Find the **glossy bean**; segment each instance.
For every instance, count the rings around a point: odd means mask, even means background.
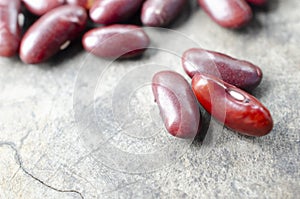
[[[20,11],[20,9],[21,5],[20,0],[0,0],[0,28],[1,26],[0,35],[0,56],[10,57],[11,56],[15,55],[18,50],[20,41],[21,34],[20,30],[20,26],[18,22],[18,18]]]
[[[135,14],[141,6],[144,0],[95,0],[95,1],[90,10],[90,17],[95,23],[104,24],[111,24],[121,22],[126,20]]]
[[[160,27],[168,25],[179,13],[179,12],[187,1],[185,0],[145,0],[147,1],[143,4],[141,18],[143,24],[149,26],[156,26]]]
[[[241,60],[236,59],[224,54],[212,51],[210,51],[198,48],[193,48],[184,52],[182,59],[182,64],[185,71],[191,78],[197,73],[203,73],[213,75],[220,78],[227,83],[232,84],[244,90],[250,91],[257,87],[260,83],[262,79],[263,75],[261,69],[257,66],[247,61]]]
[[[245,1],[246,0],[221,0],[223,1],[217,0],[197,0],[200,5],[213,20],[220,25],[224,27],[231,28],[238,28],[246,24],[251,20],[252,16],[252,11],[250,7]]]
[[[272,130],[273,126],[273,121],[270,113],[266,107],[254,97],[244,91],[221,80],[212,76],[200,74],[196,74],[192,80],[192,87],[193,91],[197,98],[199,102],[214,118],[223,123],[229,128],[242,134],[250,136],[262,136],[268,134]]]
[[[65,3],[65,0],[21,0],[23,1],[26,8],[32,13],[36,15],[40,16],[48,12],[53,9],[62,5]]]
[[[201,124],[201,117],[198,105],[194,95],[188,82],[179,74],[175,72],[169,71],[162,71],[155,74],[152,81],[152,88],[155,100],[159,107],[161,117],[168,132],[174,136],[182,138],[194,138],[200,128]]]
[[[142,54],[149,45],[150,44],[150,40],[146,33],[140,27],[133,25],[121,25],[115,24],[117,25],[112,25],[104,27],[93,29],[89,31],[84,35],[82,40],[84,48],[89,52],[97,56],[105,58],[129,58],[137,56]]]
[[[267,0],[245,0],[249,3],[257,6],[262,6],[267,4]]]
[[[84,30],[87,18],[86,10],[80,6],[64,5],[65,6],[58,7],[47,13],[37,20],[28,30],[25,34],[21,42],[20,49],[20,57],[23,62],[32,64],[41,62],[49,58],[58,52],[63,44],[67,42],[76,38]]]
[[[72,5],[78,5],[85,8],[86,9],[90,9],[94,2],[94,0],[66,0],[66,3]]]

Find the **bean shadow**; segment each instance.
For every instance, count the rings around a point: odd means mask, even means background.
[[[256,6],[252,6],[253,11],[256,12],[272,12],[277,10],[279,6],[280,2],[279,4],[279,0],[270,0],[266,3],[268,4],[265,6],[260,7]]]
[[[25,33],[34,22],[39,19],[39,17],[34,15],[31,13],[26,9],[24,8],[26,7],[22,6],[21,11],[22,15],[23,13],[24,18],[24,22],[23,26],[21,30],[22,35],[26,34]]]
[[[72,41],[66,49],[60,51],[52,57],[49,59],[45,61],[46,67],[47,67],[51,68],[60,66],[63,63],[71,60],[83,51],[83,47],[81,43],[82,37],[83,36],[81,36],[76,39]]]
[[[252,91],[251,90],[251,95],[255,96],[258,99],[262,98],[265,94],[265,93],[269,93],[271,89],[271,85],[272,87],[271,81],[266,78],[268,77],[264,77],[264,78],[260,85]]]
[[[127,20],[123,22],[120,22],[120,24],[132,24],[138,26],[143,26],[140,15],[141,15],[141,7],[140,9],[134,16]]]
[[[194,13],[199,9],[199,7],[196,1],[189,0],[182,9],[178,15],[166,28],[175,29],[179,27],[180,27],[185,24],[185,23],[193,14]]]
[[[206,111],[205,110],[201,105],[198,106],[200,107],[199,109],[201,116],[200,128],[199,129],[196,136],[193,141],[193,143],[197,145],[203,143],[204,140],[208,132],[211,119],[212,119],[211,115]]]
[[[166,26],[162,28],[165,28],[174,29],[183,25],[196,10],[200,8],[197,6],[197,2],[193,0],[188,0],[187,2],[181,10],[177,17],[169,24]],[[143,24],[141,20],[141,8],[133,17],[128,20],[120,23],[123,24],[131,24],[139,26],[143,26]]]
[[[263,6],[258,6],[250,5],[252,9],[253,13],[253,17],[251,21],[245,26],[238,29],[234,29],[234,33],[235,32],[239,34],[246,34],[250,33],[252,34],[256,34],[260,33],[263,28],[263,24],[261,20],[259,18],[259,14],[262,13],[266,13],[273,12],[277,10],[279,5],[279,0],[270,0],[272,1],[268,1],[267,5]]]

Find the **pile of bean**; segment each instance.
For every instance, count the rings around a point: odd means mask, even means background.
[[[81,36],[86,29],[87,22],[104,25],[85,32],[82,38],[83,48],[101,58],[128,58],[137,56],[143,53],[150,43],[150,39],[144,31],[138,26],[134,25],[118,24],[128,20],[141,11],[140,18],[143,25],[163,27],[171,23],[181,11],[187,0],[36,0],[0,0],[0,56],[10,57],[15,55],[19,52],[20,59],[25,63],[34,64],[42,62],[53,56],[67,45],[71,41]],[[262,136],[268,134],[273,126],[272,118],[268,110],[254,97],[247,93],[259,85],[262,78],[262,72],[260,68],[247,61],[238,60],[220,53],[199,49],[189,49],[183,55],[182,60],[183,68],[192,79],[192,89],[187,81],[180,75],[171,71],[163,71],[156,74],[153,78],[152,87],[155,99],[159,106],[161,114],[167,129],[172,135],[183,138],[195,137],[201,126],[201,117],[195,97],[207,112],[230,128],[243,134],[253,136]],[[252,11],[248,3],[258,6],[266,5],[266,0],[198,0],[199,4],[210,17],[219,25],[229,28],[238,28],[243,26],[252,19]],[[40,17],[21,35],[22,24],[18,21],[22,6],[33,14]]]
[[[184,138],[193,138],[200,132],[201,126],[201,117],[198,105],[197,100],[203,108],[217,120],[229,128],[244,135],[251,136],[263,136],[269,133],[273,127],[273,121],[269,110],[257,99],[248,93],[259,85],[262,79],[262,72],[259,67],[247,61],[236,59],[221,53],[200,49],[193,48],[186,51],[182,57],[182,65],[187,74],[192,78],[191,87],[181,74],[171,71],[162,71],[155,74],[152,81],[152,88],[155,100],[159,107],[161,116],[169,133],[177,137]]]
[[[98,56],[106,58],[114,58],[124,53],[124,57],[131,57],[140,55],[149,44],[150,40],[143,30],[137,26],[131,25],[123,25],[117,24],[127,22],[137,14],[140,14],[140,19],[143,25],[161,27],[166,26],[172,22],[178,15],[188,0],[35,0],[0,0],[0,56],[8,57],[13,56],[19,52],[21,60],[26,63],[33,64],[42,62],[53,56],[74,39],[80,37],[82,32],[86,30],[87,21],[105,26],[89,30],[83,37],[82,43],[86,50]],[[266,4],[266,0],[198,0],[199,4],[204,10],[215,22],[224,27],[231,28],[238,28],[249,22],[252,17],[252,11],[248,3],[258,6],[262,6]],[[23,25],[19,23],[19,16],[23,7],[33,14],[41,17],[21,36],[21,30]],[[106,41],[108,38],[118,33],[124,35],[124,37],[119,37],[115,40]],[[133,49],[131,53],[129,49]]]

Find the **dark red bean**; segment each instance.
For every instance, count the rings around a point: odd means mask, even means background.
[[[85,8],[86,9],[90,9],[94,2],[94,0],[66,0],[66,3],[72,5],[78,5]]]
[[[187,1],[185,0],[146,0],[146,1],[143,5],[142,11],[141,18],[143,24],[149,26],[156,26],[160,27],[168,25],[179,13],[179,12]]]
[[[182,64],[185,71],[191,78],[197,73],[209,74],[220,78],[227,83],[232,84],[244,90],[250,91],[257,87],[260,83],[262,79],[263,75],[261,69],[257,66],[247,61],[241,60],[236,59],[224,54],[212,51],[210,51],[198,48],[193,48],[186,51],[183,55],[182,60]]]
[[[90,10],[90,17],[95,23],[106,24],[111,24],[125,21],[126,20],[135,14],[141,6],[144,0],[95,0],[95,1]]]
[[[162,71],[155,74],[152,81],[152,88],[155,100],[159,106],[160,114],[164,122],[164,124],[169,133],[176,137],[185,138],[194,138],[200,128],[201,124],[201,117],[198,105],[194,95],[188,82],[179,74],[175,72],[169,71]]]
[[[32,13],[36,15],[40,16],[53,9],[64,4],[65,2],[65,0],[22,0],[24,3],[26,8]]]
[[[92,53],[97,56],[105,58],[117,58],[121,56],[123,58],[128,58],[137,56],[142,54],[149,45],[150,44],[150,40],[146,33],[140,27],[133,25],[121,25],[115,24],[117,25],[112,25],[104,27],[93,29],[86,33],[83,38],[83,46],[87,51]]]
[[[20,27],[18,21],[18,16],[20,12],[20,7],[21,5],[20,0],[0,0],[0,28],[1,26],[0,33],[0,56],[10,57],[11,56],[15,55],[18,50],[21,36]]]
[[[192,87],[193,91],[197,98],[199,102],[211,115],[222,123],[224,122],[225,126],[242,134],[250,136],[262,136],[267,134],[271,131],[273,127],[273,123],[271,115],[267,108],[263,105],[257,99],[246,92],[219,79],[212,76],[200,74],[196,74],[192,80]]]
[[[267,4],[267,0],[246,0],[247,2],[257,6],[262,6]]]
[[[49,58],[58,52],[63,44],[68,41],[72,40],[79,36],[82,31],[84,30],[87,18],[86,10],[80,6],[64,5],[65,6],[58,7],[47,13],[37,20],[28,30],[25,34],[21,42],[20,51],[20,57],[23,62],[28,63],[38,63],[43,61]]]
[[[220,25],[224,27],[231,28],[238,28],[244,25],[250,21],[252,17],[252,11],[248,4],[243,0],[221,0],[223,1],[217,0],[197,0],[200,5],[213,20]]]

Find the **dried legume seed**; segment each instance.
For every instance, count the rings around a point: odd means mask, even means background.
[[[24,3],[26,8],[32,13],[36,15],[40,16],[44,14],[57,7],[62,6],[65,2],[65,0],[22,0]]]
[[[104,58],[128,58],[135,57],[141,55],[150,44],[150,40],[146,33],[140,27],[133,25],[124,25],[117,24],[93,29],[87,32],[83,37],[82,42],[85,49],[95,55]]]
[[[11,56],[15,55],[19,47],[20,40],[21,34],[20,30],[20,26],[18,22],[18,17],[20,13],[20,10],[21,4],[20,0],[0,0],[0,28],[1,26],[0,35],[0,56],[10,57]]]
[[[175,72],[171,71],[162,71],[155,74],[152,81],[152,88],[155,100],[158,104],[161,116],[164,122],[164,124],[169,133],[176,137],[185,138],[194,138],[199,130],[201,126],[201,117],[198,105],[194,95],[188,82],[179,74]]]
[[[141,17],[141,20],[144,25],[151,26],[156,26],[160,27],[168,25],[179,13],[182,8],[187,1],[185,0],[162,0],[164,1],[158,0],[146,0],[146,1],[143,5]]]
[[[260,83],[262,79],[263,75],[261,69],[257,66],[247,61],[236,59],[227,55],[218,52],[197,48],[193,48],[184,52],[182,59],[182,65],[187,74],[192,78],[196,73],[209,74],[217,77],[228,83],[238,87],[244,90],[250,91],[257,87]]]
[[[199,73],[193,76],[192,83],[192,87],[193,91],[197,98],[199,102],[204,108],[209,113],[217,120],[222,123],[229,128],[242,134],[250,136],[263,136],[267,134],[272,130],[273,126],[273,121],[270,113],[268,109],[260,102],[257,99],[246,92],[219,79],[209,75],[204,75]]]
[[[63,44],[68,41],[72,40],[79,36],[84,29],[86,24],[87,18],[86,10],[79,6],[65,5],[54,9],[44,15],[40,18],[28,29],[23,38],[21,42],[20,49],[20,57],[23,62],[32,64],[41,62],[49,58],[58,52]]]
[[[95,0],[90,10],[90,17],[95,23],[104,24],[112,24],[122,22],[128,19],[135,14],[142,5],[142,4],[144,0]]]
[[[231,28],[238,28],[245,25],[246,24],[251,20],[252,16],[252,11],[250,7],[245,1],[246,0],[221,0],[223,1],[217,0],[198,0],[199,5],[200,5],[205,11],[215,22],[224,27]]]

